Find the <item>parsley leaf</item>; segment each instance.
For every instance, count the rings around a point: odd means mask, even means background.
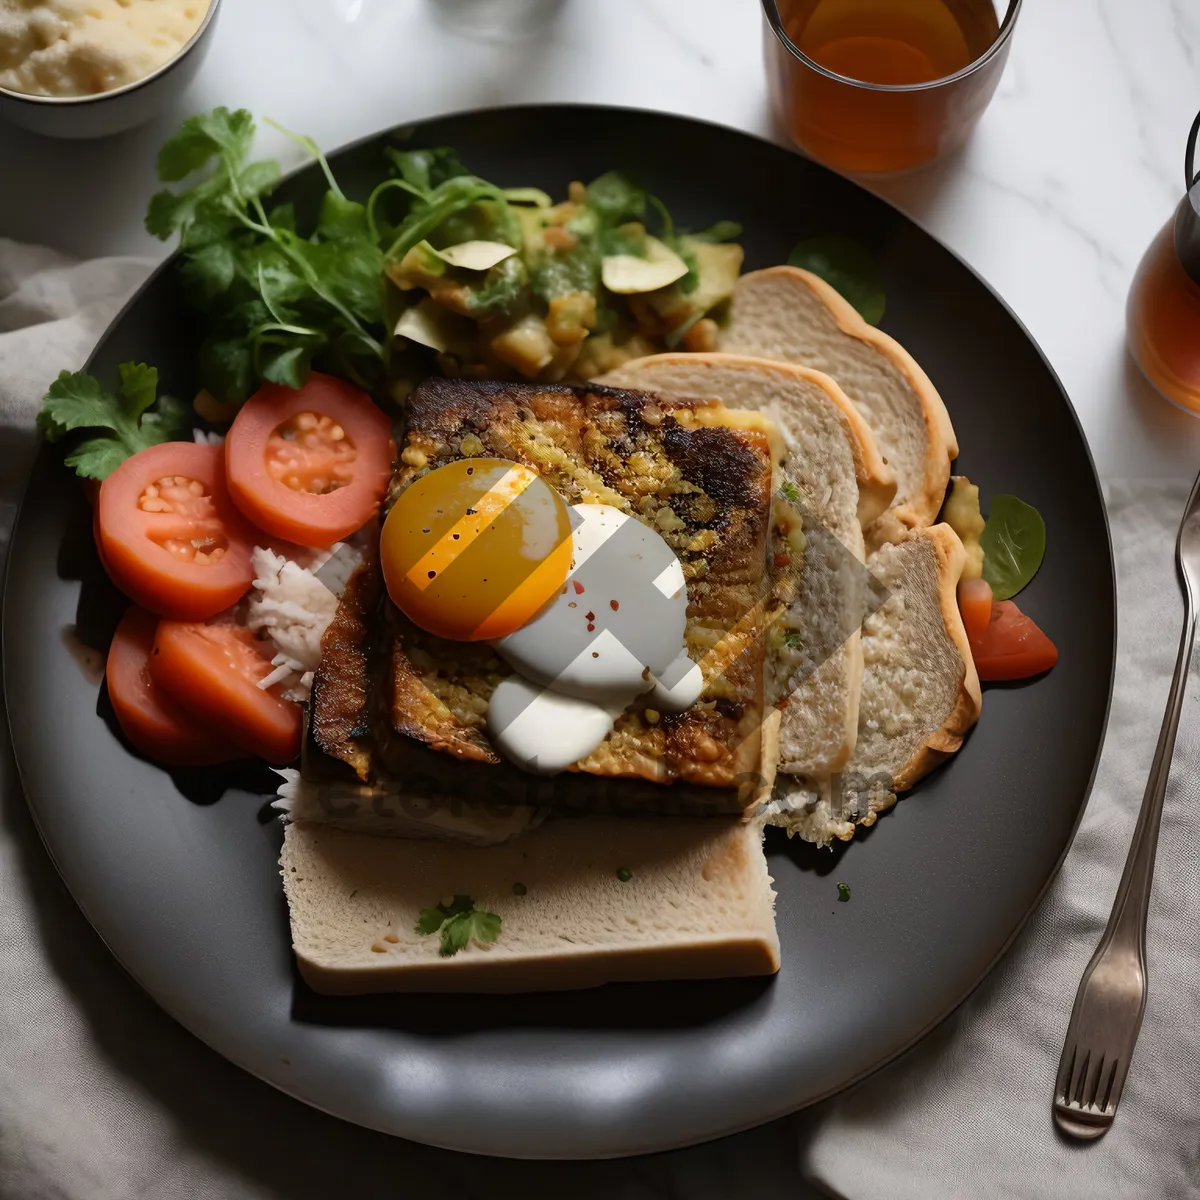
[[[121,383],[119,393],[107,392],[93,376],[83,372],[62,371],[44,395],[37,422],[49,442],[56,442],[78,430],[92,431],[92,435],[77,442],[64,461],[81,476],[102,480],[126,459],[149,446],[185,437],[191,425],[187,407],[169,395],[156,399],[158,370],[145,364],[123,363],[119,368]]]
[[[469,174],[454,149],[447,147],[403,151],[388,147],[385,152],[397,169],[401,178],[413,187],[426,192],[450,179]]]
[[[790,503],[796,504],[800,502],[801,498],[799,489],[795,482],[790,480],[785,480],[780,486],[778,490],[781,497]]]
[[[502,921],[498,915],[474,909],[472,898],[457,893],[451,900],[421,911],[415,928],[416,932],[424,936],[440,933],[439,955],[449,957],[468,947],[472,939],[481,946],[492,945],[500,937]]]
[[[313,139],[279,129],[315,157],[328,183],[315,229],[308,238],[300,234],[290,205],[278,205],[268,212],[263,199],[280,177],[274,162],[247,162],[256,127],[248,111],[219,108],[188,119],[161,150],[157,167],[163,183],[184,183],[180,190],[164,190],[151,199],[145,227],[161,239],[179,235],[184,286],[191,302],[207,319],[208,332],[199,361],[199,383],[225,402],[242,403],[262,379],[302,386],[314,361],[370,389],[385,377],[389,342],[384,333],[383,257],[365,206],[346,197]]]
[[[797,630],[788,630],[784,636],[785,645],[790,649],[800,649],[803,645],[803,636],[801,632]]]

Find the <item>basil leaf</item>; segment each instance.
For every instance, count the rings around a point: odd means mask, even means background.
[[[883,317],[885,309],[885,294],[882,281],[874,261],[862,245],[851,238],[840,236],[821,236],[800,241],[792,250],[788,258],[789,265],[810,271],[834,287],[860,314],[869,324],[877,325]]]
[[[984,550],[983,577],[991,586],[995,600],[1006,600],[1020,592],[1032,579],[1041,565],[1045,551],[1046,538],[1044,521],[1036,509],[1012,495],[998,495],[992,498],[984,531],[980,536],[980,544]]]

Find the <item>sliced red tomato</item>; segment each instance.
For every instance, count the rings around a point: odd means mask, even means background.
[[[1058,658],[1057,648],[1032,619],[1021,612],[1013,601],[993,602],[990,622],[981,635],[968,637],[980,680],[988,681],[1019,680],[1039,674],[1054,666]]]
[[[274,764],[285,764],[299,756],[302,724],[302,706],[279,696],[277,687],[262,689],[258,685],[273,669],[252,632],[238,625],[161,621],[158,627],[150,662],[150,677],[177,703],[219,735]]]
[[[250,560],[255,534],[230,500],[225,485],[222,447],[174,441],[147,448],[122,463],[102,484],[96,514],[99,554],[115,584],[141,606],[166,618],[200,621],[232,605],[250,588],[254,575]]]
[[[313,373],[300,390],[273,384],[265,385],[242,406],[226,437],[226,467],[230,494],[243,513],[259,527],[278,537],[304,545],[327,547],[362,527],[378,509],[388,487],[395,453],[390,421],[363,390],[326,375]]]
[[[175,703],[152,679],[148,667],[158,623],[156,616],[134,605],[127,612],[119,624],[108,654],[106,672],[108,694],[118,721],[128,740],[141,752],[156,762],[173,766],[199,765],[226,762],[246,755],[244,751],[218,735]]]
[[[969,639],[981,637],[987,629],[991,619],[993,600],[993,593],[990,584],[980,578],[960,580],[957,591],[958,603],[965,630]]]

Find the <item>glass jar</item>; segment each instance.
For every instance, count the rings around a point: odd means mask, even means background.
[[[1196,174],[1194,162],[1200,113],[1191,126],[1185,156],[1185,194],[1172,217],[1149,246],[1136,272],[1127,301],[1127,335],[1130,352],[1147,379],[1166,399],[1189,412],[1200,416],[1200,178]]]

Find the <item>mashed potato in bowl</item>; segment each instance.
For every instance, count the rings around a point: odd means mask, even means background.
[[[85,96],[114,90],[150,75],[174,57],[196,32],[209,8],[210,0],[0,0],[0,87],[27,94],[56,97]]]

